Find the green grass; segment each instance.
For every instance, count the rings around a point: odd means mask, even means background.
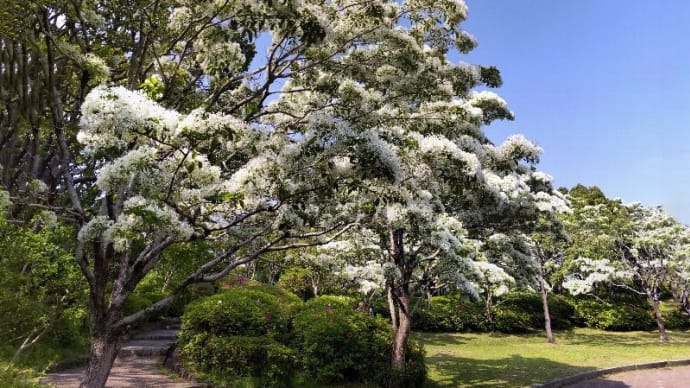
[[[575,330],[556,333],[557,345],[547,345],[544,334],[519,335],[462,333],[458,334],[420,333],[415,334],[425,345],[429,370],[429,387],[519,387],[549,381],[560,377],[603,368],[646,362],[682,359],[690,359],[690,332],[669,332],[670,340],[669,344],[660,344],[657,332],[607,332],[591,329],[580,328]]]

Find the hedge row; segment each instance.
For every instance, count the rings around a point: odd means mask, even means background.
[[[544,317],[541,297],[538,293],[522,292],[508,293],[498,300],[491,312],[487,312],[485,304],[481,302],[465,301],[453,296],[449,297],[444,296],[432,297],[430,301],[418,300],[413,318],[413,329],[421,331],[466,332],[481,332],[498,331],[506,333],[523,333],[534,330],[544,330]],[[587,298],[576,298],[559,295],[549,295],[549,307],[553,329],[568,329],[574,326],[583,326],[615,331],[649,330],[656,326],[650,307],[644,300],[610,300]],[[676,308],[669,306],[663,312],[667,327],[671,329],[688,328],[688,318]]]

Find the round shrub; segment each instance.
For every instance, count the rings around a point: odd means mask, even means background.
[[[667,329],[686,329],[689,327],[689,323],[687,314],[682,311],[674,304],[665,304],[665,303],[660,306],[665,324]]]
[[[296,309],[302,303],[299,298],[276,287],[265,285],[249,285],[234,287],[212,296],[197,301],[187,306],[186,311],[182,318],[182,330],[179,337],[184,343],[188,335],[199,333],[215,334],[219,336],[236,335],[253,337],[266,336],[278,340],[285,340],[289,333],[289,327],[290,321]]]
[[[230,384],[234,386],[238,381],[244,380],[254,386],[288,386],[292,372],[296,366],[296,354],[293,350],[268,337],[222,336],[204,333],[191,336],[181,348],[182,354],[186,362],[191,363],[192,369],[196,371],[206,380],[216,384],[223,385]]]
[[[310,377],[319,384],[354,382],[372,383],[385,386],[394,380],[397,387],[416,386],[416,382],[424,380],[427,375],[422,352],[414,343],[409,343],[406,367],[394,376],[390,363],[392,336],[389,323],[383,320],[355,310],[356,302],[350,298],[331,296],[321,296],[308,301],[300,312],[296,314],[294,321],[297,348],[302,366]]]
[[[253,284],[238,284],[220,293],[189,304],[182,318],[182,328],[178,340],[182,357],[188,368],[216,385],[286,386],[291,377],[291,372],[297,367],[297,357],[294,351],[286,345],[292,337],[291,322],[293,315],[302,302],[298,297],[273,286]]]
[[[483,332],[487,332],[492,330],[492,325],[486,314],[486,309],[484,303],[480,302],[462,302],[457,307],[457,312],[462,331]]]
[[[416,330],[431,332],[454,332],[463,330],[462,321],[457,313],[457,302],[448,297],[443,296],[431,297],[428,301],[424,300],[416,301],[412,303],[419,303],[413,315],[413,328]]]
[[[486,316],[485,307],[483,303],[479,302],[461,302],[457,297],[436,296],[427,301],[420,301],[418,307],[415,311],[413,317],[413,329],[421,331],[442,332],[461,332],[466,331],[483,332],[491,330],[491,324]]]

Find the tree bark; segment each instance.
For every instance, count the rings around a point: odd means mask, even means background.
[[[648,292],[648,296],[652,305],[659,332],[659,337],[660,341],[664,342],[668,342],[668,336],[665,328],[665,324],[659,305],[660,304],[659,299],[657,293],[652,291],[653,292]]]
[[[396,300],[394,304],[396,305],[398,319],[397,320],[397,327],[394,331],[394,338],[392,358],[392,365],[394,369],[402,370],[405,366],[407,343],[411,328],[410,297],[406,287],[398,287],[398,289],[393,291]]]
[[[552,331],[551,324],[551,320],[549,308],[548,303],[548,293],[541,268],[539,268],[538,278],[540,286],[540,291],[542,300],[544,317],[545,325],[545,329],[548,343],[555,345],[556,341]]]
[[[105,386],[107,380],[116,357],[121,345],[122,336],[108,331],[104,324],[96,330],[92,329],[90,350],[88,367],[84,373],[80,388],[101,388]]]

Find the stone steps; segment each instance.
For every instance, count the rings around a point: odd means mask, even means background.
[[[165,356],[166,353],[175,342],[179,331],[178,329],[157,329],[136,334],[124,343],[117,357],[142,357]]]

